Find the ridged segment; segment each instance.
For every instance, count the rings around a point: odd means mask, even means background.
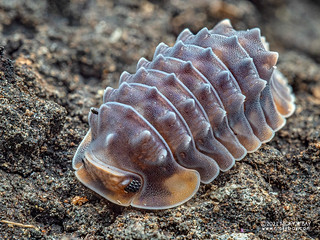
[[[261,39],[260,29],[256,28],[250,30],[244,31],[238,31],[234,30],[229,20],[225,20],[217,24],[212,30],[208,31],[212,34],[217,34],[225,36],[237,36],[240,44],[246,51],[254,60],[255,65],[258,71],[261,78],[266,80],[270,79],[273,72],[273,67],[276,65],[278,57],[278,53],[269,51],[265,48],[264,44]]]
[[[184,61],[176,58],[166,57],[160,54],[151,62],[150,62],[143,58],[137,63],[137,70],[141,67],[149,69],[155,69],[169,73],[174,73],[177,77],[192,93],[197,99],[204,109],[208,117],[213,130],[213,132],[218,141],[226,147],[236,160],[240,160],[245,156],[247,151],[240,143],[230,128],[227,120],[227,116],[222,103],[217,93],[208,80],[194,67],[190,61]]]
[[[219,168],[213,160],[197,151],[190,131],[182,116],[178,113],[174,107],[156,88],[136,83],[129,84],[125,82],[117,89],[112,89],[105,101],[118,102],[131,106],[143,116],[160,134],[164,138],[178,162],[184,167],[196,169],[200,173],[202,181],[206,182],[210,181],[218,175]]]
[[[150,86],[154,86],[168,99],[181,115],[189,127],[197,148],[213,159],[217,162],[221,170],[228,170],[234,163],[234,159],[224,146],[214,138],[211,127],[205,112],[200,104],[188,89],[176,78],[174,74],[169,74],[161,71],[150,69],[140,68],[135,75],[130,75],[127,74],[120,77],[120,82],[139,83]]]
[[[226,65],[237,81],[242,92],[246,96],[245,107],[245,114],[253,130],[254,134],[258,137],[261,142],[267,142],[274,136],[274,132],[267,123],[260,102],[260,97],[261,93],[266,86],[266,82],[260,78],[252,59],[242,47],[239,42],[237,36],[226,37],[221,35],[213,34],[209,33],[208,29],[204,28],[195,35],[190,33],[188,36],[184,33],[183,38],[183,42],[186,44],[191,44],[203,47],[204,48],[211,48],[215,55]]]
[[[91,180],[85,183],[94,185],[94,190],[103,196],[106,195],[112,200],[117,197],[115,202],[127,205],[144,205],[144,203],[152,202],[154,206],[145,205],[146,208],[153,208],[159,206],[168,205],[168,201],[172,196],[173,192],[168,192],[167,179],[176,175],[187,174],[193,179],[193,190],[188,182],[180,182],[182,192],[175,194],[180,194],[185,195],[175,198],[181,198],[180,203],[187,195],[192,196],[198,185],[196,172],[182,167],[176,162],[166,142],[151,124],[141,115],[131,107],[127,105],[115,102],[109,102],[101,105],[98,113],[99,123],[93,125],[93,130],[99,132],[99,138],[92,142],[90,146],[90,151],[86,154],[85,163],[86,168],[82,168],[82,174],[88,174]],[[143,185],[138,198],[129,194],[133,199],[127,200],[127,194],[121,192],[122,184],[116,184],[119,178],[123,184],[124,187],[127,183],[126,178],[131,175],[135,179],[143,180]],[[151,200],[155,196],[159,196],[159,192],[163,197]],[[115,193],[123,195],[119,201],[119,196],[114,196]],[[114,135],[111,139],[107,140],[109,135]],[[130,152],[130,159],[126,156]],[[109,124],[105,124],[106,119]]]
[[[259,148],[261,144],[260,140],[255,136],[251,127],[244,113],[244,108],[243,104],[245,98],[241,91],[238,84],[231,73],[225,79],[218,77],[220,73],[229,72],[228,68],[221,62],[217,56],[215,56],[211,48],[204,48],[193,45],[185,45],[182,41],[178,41],[173,47],[169,47],[164,44],[160,44],[156,49],[154,56],[155,59],[158,54],[161,54],[164,56],[178,58],[182,60],[190,60],[195,68],[197,68],[208,80],[218,93],[226,111],[229,125],[242,145],[246,148],[248,152],[252,152]],[[221,88],[228,88],[228,91],[222,91]]]
[[[275,70],[270,81],[271,91],[273,98],[275,104],[278,111],[283,117],[287,117],[291,116],[294,112],[295,110],[295,106],[294,101],[295,99],[291,91],[291,87],[287,85],[287,79],[282,75],[283,74],[276,69]]]
[[[259,73],[260,77],[268,82],[266,87],[261,94],[261,105],[264,111],[269,126],[276,131],[285,125],[285,118],[291,115],[295,111],[294,97],[290,88],[285,78],[279,77],[283,80],[279,87],[278,80],[273,82],[273,79],[277,78],[273,72],[276,72],[275,67],[278,57],[278,53],[269,51],[268,43],[266,42],[264,37],[261,37],[260,30],[257,28],[245,31],[238,31],[234,30],[229,20],[223,20],[212,29],[210,33],[223,35],[226,36],[230,36],[234,35],[238,37],[239,41],[242,46],[253,59]],[[283,99],[284,94],[288,98]],[[278,94],[278,92],[282,92],[282,94]],[[279,102],[276,105],[275,101]]]

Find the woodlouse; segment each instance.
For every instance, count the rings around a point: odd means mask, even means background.
[[[180,34],[174,46],[170,47],[162,43],[157,46],[152,62],[143,58],[138,62],[136,74],[123,73],[120,78],[120,85],[117,90],[109,87],[105,90],[103,102],[99,109],[93,108],[89,115],[90,129],[78,149],[73,160],[73,166],[76,171],[76,175],[82,183],[107,199],[117,204],[149,209],[164,209],[176,206],[190,199],[198,189],[200,182],[208,183],[217,177],[220,170],[225,171],[231,168],[237,160],[242,159],[247,153],[257,150],[261,144],[271,140],[275,132],[284,126],[286,117],[290,116],[295,110],[294,97],[285,77],[275,67],[279,54],[268,51],[268,45],[258,28],[246,31],[235,31],[228,20],[223,20],[211,30],[204,28],[194,36],[187,28]]]

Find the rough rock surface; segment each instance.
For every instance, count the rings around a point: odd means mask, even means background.
[[[2,0],[0,4],[0,46],[0,51],[0,239],[221,239],[319,239],[320,231],[320,166],[320,31],[319,2],[313,1],[283,0],[279,1],[233,0],[226,1],[216,0],[182,1],[137,1],[69,0],[65,1],[43,0]],[[151,58],[157,44],[162,41],[168,44],[173,44],[178,33],[186,27],[195,32],[204,27],[212,27],[222,18],[230,18],[236,29],[244,29],[258,26],[270,42],[272,50],[280,51],[279,68],[289,80],[296,97],[297,109],[284,128],[278,132],[273,140],[235,165],[230,171],[222,174],[210,184],[202,185],[196,196],[182,206],[163,211],[145,211],[117,206],[101,198],[82,185],[75,177],[71,165],[73,154],[88,128],[87,117],[90,106],[100,106],[104,87],[115,87],[122,70],[133,72],[140,57]],[[265,230],[264,226],[270,223],[279,224],[283,222],[290,223],[304,222],[311,224],[307,228],[298,230],[283,229]]]

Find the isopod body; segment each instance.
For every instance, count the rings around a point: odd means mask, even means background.
[[[190,199],[198,189],[200,182],[209,183],[218,176],[220,170],[225,171],[231,168],[236,160],[240,160],[248,153],[256,151],[262,144],[271,140],[275,132],[284,126],[286,120],[295,110],[294,97],[285,77],[275,67],[279,54],[269,51],[268,45],[258,29],[239,31],[233,29],[229,20],[223,20],[211,30],[204,28],[195,35],[187,29],[180,34],[174,46],[170,47],[162,43],[157,46],[152,62],[142,58],[138,63],[136,73],[132,74],[125,72],[121,75],[119,89],[107,87],[104,94],[103,103],[99,109],[92,108],[89,117],[90,129],[78,148],[73,160],[73,167],[79,180],[85,185],[107,199],[119,205],[150,209],[164,209],[176,206]]]

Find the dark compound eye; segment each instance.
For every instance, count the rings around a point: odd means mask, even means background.
[[[130,184],[128,184],[124,190],[129,193],[134,193],[138,191],[139,191],[139,190],[141,186],[141,182],[138,180],[135,179],[131,181]]]
[[[98,114],[98,109],[96,108],[92,108],[90,109],[93,114]]]

